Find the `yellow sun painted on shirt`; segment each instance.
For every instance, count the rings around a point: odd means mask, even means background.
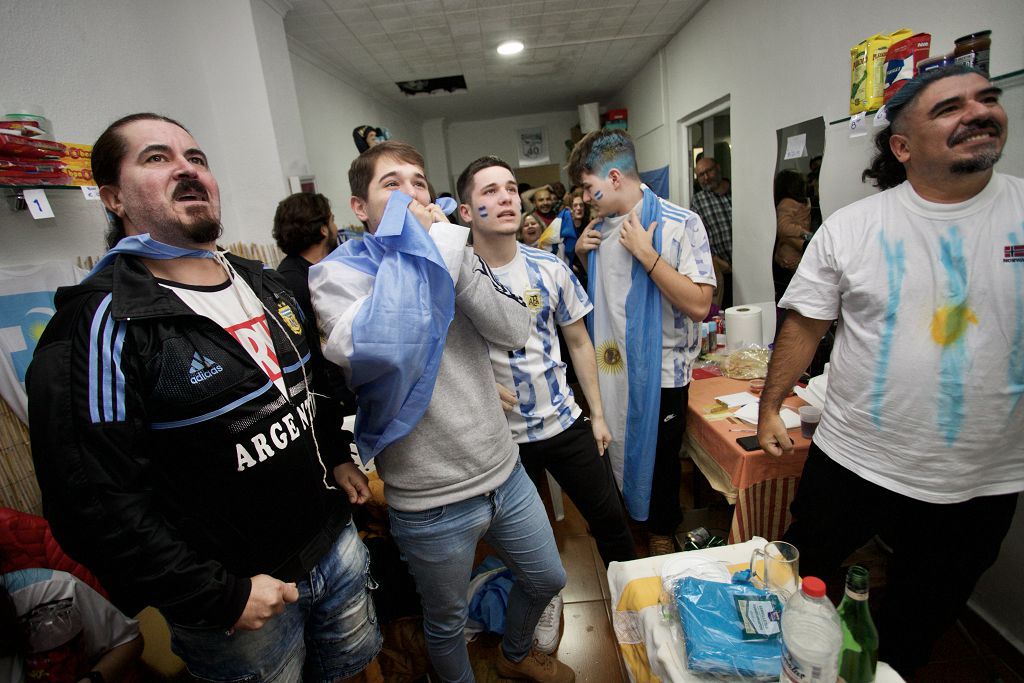
[[[962,337],[965,333],[969,324],[978,324],[978,320],[974,312],[965,304],[943,306],[937,309],[933,315],[931,326],[931,333],[935,342],[943,346],[950,346]]]
[[[599,345],[596,350],[597,364],[599,371],[608,374],[618,374],[624,371],[624,365],[622,357],[614,340],[607,340]]]

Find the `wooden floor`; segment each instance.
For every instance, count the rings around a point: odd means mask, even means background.
[[[622,667],[610,620],[608,587],[605,568],[584,520],[569,498],[565,496],[565,519],[559,522],[553,519],[547,490],[541,492],[547,507],[563,564],[567,573],[567,583],[561,594],[564,600],[563,621],[563,634],[556,656],[574,670],[578,682],[606,683],[628,679]],[[482,634],[469,646],[470,656],[478,683],[509,680],[498,676],[493,663],[497,646],[500,640],[497,636]]]

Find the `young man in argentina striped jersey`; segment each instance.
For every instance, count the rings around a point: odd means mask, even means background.
[[[587,269],[589,293],[594,304],[591,331],[597,348],[600,386],[614,440],[608,449],[631,518],[648,522],[650,553],[662,554],[674,551],[674,534],[682,516],[679,503],[681,476],[678,456],[683,439],[691,370],[700,348],[700,321],[707,315],[716,283],[707,233],[698,215],[660,198],[640,182],[633,142],[623,131],[605,130],[587,134],[571,151],[568,168],[572,182],[582,184],[585,200],[596,206],[600,221],[585,228],[574,249]]]
[[[604,562],[634,560],[636,552],[621,499],[604,452],[612,438],[604,419],[593,346],[585,328],[584,317],[592,308],[586,292],[563,261],[551,253],[516,242],[516,230],[522,215],[515,176],[506,162],[490,155],[472,162],[459,177],[460,216],[472,229],[474,250],[490,267],[493,275],[526,305],[531,314],[530,337],[523,348],[511,352],[491,346],[491,363],[514,440],[519,444],[520,459],[536,485],[547,468],[572,499],[587,520]],[[558,328],[562,331],[590,410],[590,418],[584,418],[568,384],[558,342]],[[538,631],[538,647],[553,650],[557,645],[557,621],[562,601],[557,595],[543,617],[555,623],[550,638],[542,638],[545,628]]]

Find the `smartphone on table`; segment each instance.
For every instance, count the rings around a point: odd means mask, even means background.
[[[758,441],[757,435],[749,435],[751,436],[738,437],[737,442],[744,450],[749,452],[762,450],[762,449]]]

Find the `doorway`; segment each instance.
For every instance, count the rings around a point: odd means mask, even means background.
[[[694,193],[700,189],[694,171],[696,162],[705,157],[715,159],[721,169],[722,179],[731,180],[731,134],[729,109],[726,105],[726,109],[722,110],[686,125],[687,137],[687,149],[686,154],[689,184],[687,197],[692,197]]]

